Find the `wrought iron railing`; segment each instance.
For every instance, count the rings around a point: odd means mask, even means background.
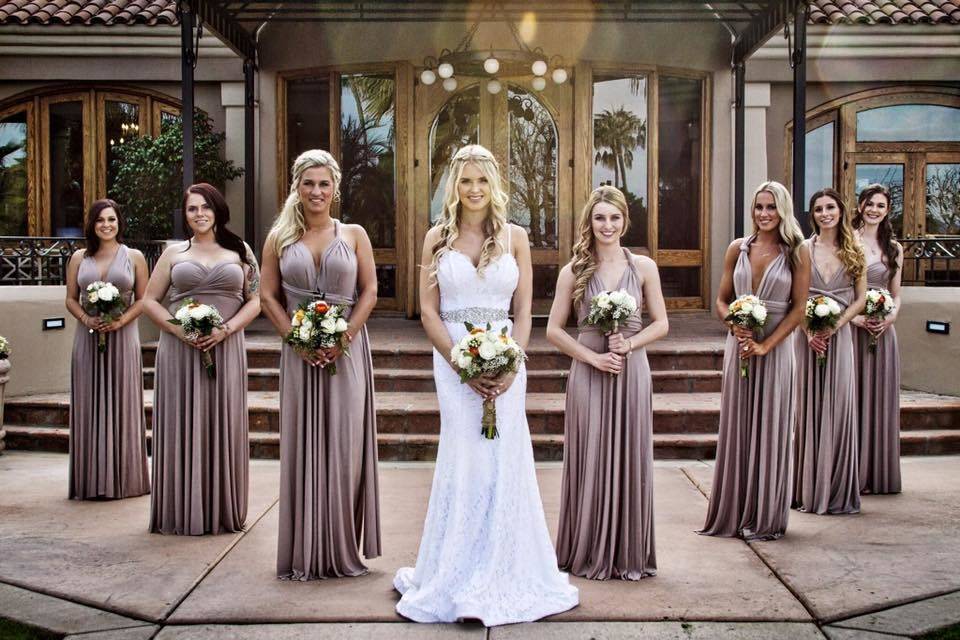
[[[85,239],[74,237],[38,237],[0,236],[0,286],[33,285],[63,285],[66,281],[66,266],[74,251],[85,246]],[[151,271],[164,248],[163,243],[158,241],[127,241],[126,244],[143,252]]]
[[[938,286],[955,287],[960,286],[960,236],[920,236],[922,237],[900,239],[904,249],[904,258],[902,284],[910,286]]]

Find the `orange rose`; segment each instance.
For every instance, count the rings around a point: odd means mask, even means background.
[[[314,306],[314,310],[318,313],[322,314],[326,313],[329,309],[329,305],[324,301],[317,301]]]

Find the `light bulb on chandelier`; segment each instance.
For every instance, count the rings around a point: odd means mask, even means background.
[[[552,77],[553,81],[557,84],[562,84],[568,79],[568,75],[567,71],[563,68],[556,68],[552,73]]]
[[[492,75],[497,73],[500,68],[500,63],[492,53],[489,57],[484,60],[483,65],[484,69],[488,74]]]
[[[500,81],[496,79],[493,79],[487,82],[487,89],[489,93],[495,95],[499,93],[502,89],[502,85]]]
[[[545,78],[541,76],[537,76],[532,79],[531,84],[534,90],[539,91],[543,91],[545,88],[547,83]]]
[[[439,65],[437,71],[440,78],[448,79],[452,77],[454,73],[454,68],[452,64],[444,62]]]
[[[425,85],[431,85],[436,82],[437,76],[435,72],[431,69],[424,69],[420,76],[421,83]]]
[[[546,74],[548,67],[546,61],[538,59],[531,66],[532,73],[536,76],[543,76]]]
[[[449,92],[455,91],[458,85],[456,78],[452,77],[444,78],[442,85],[445,90]]]

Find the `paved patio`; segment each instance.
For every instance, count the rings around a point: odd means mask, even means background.
[[[432,464],[388,463],[381,468],[384,556],[370,562],[371,574],[359,578],[305,583],[280,582],[274,576],[277,517],[278,462],[252,460],[248,530],[240,534],[191,538],[147,534],[149,496],[116,502],[71,502],[66,499],[67,457],[61,454],[9,452],[0,457],[0,616],[89,640],[220,638],[536,638],[563,639],[676,638],[884,638],[913,636],[960,621],[960,456],[904,458],[904,493],[897,496],[865,496],[861,515],[831,517],[792,513],[788,535],[780,541],[748,544],[738,540],[706,538],[692,532],[702,524],[713,471],[710,462],[657,462],[655,471],[656,525],[659,576],[636,583],[574,580],[582,595],[580,607],[540,623],[486,629],[476,625],[413,625],[394,614],[393,571],[415,560],[432,474]],[[537,469],[548,522],[555,533],[560,489],[560,466],[546,463]]]

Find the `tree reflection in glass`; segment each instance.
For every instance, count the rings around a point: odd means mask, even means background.
[[[960,164],[928,164],[926,168],[926,233],[940,235],[960,235]]]
[[[442,108],[433,122],[430,132],[430,224],[434,224],[440,217],[443,205],[443,189],[450,160],[459,148],[466,145],[479,143],[479,87],[475,86],[451,97]]]
[[[549,111],[533,95],[512,86],[508,92],[509,150],[509,163],[510,215],[511,221],[526,228],[533,248],[557,248],[557,171],[558,139],[555,123]]]
[[[340,163],[342,171],[340,217],[343,222],[359,224],[365,228],[374,248],[391,248],[395,246],[395,130],[394,122],[395,82],[392,75],[343,75],[341,77]]]
[[[115,101],[106,101],[104,107],[105,130],[106,176],[106,187],[108,193],[112,192],[116,171],[113,165],[116,158],[114,147],[119,144],[123,144],[127,140],[140,135],[139,121],[140,113],[139,105],[130,103]]]
[[[20,112],[0,120],[0,235],[27,236],[27,223],[28,213],[27,206],[28,184],[27,161],[27,125],[25,112]]]

